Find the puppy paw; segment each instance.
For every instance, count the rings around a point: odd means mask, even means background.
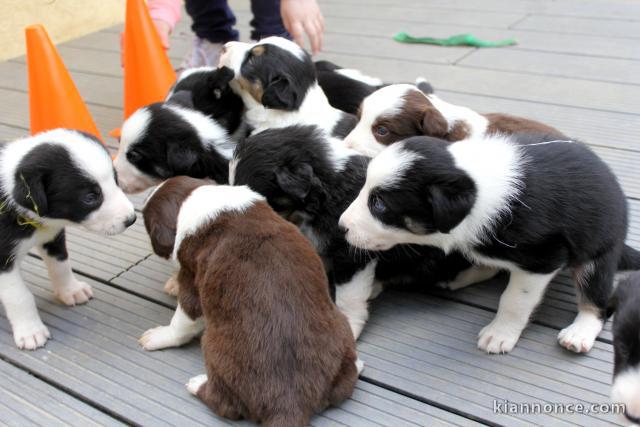
[[[169,278],[166,282],[164,286],[164,292],[169,295],[174,296],[178,296],[179,284],[175,275]]]
[[[144,350],[151,351],[167,348],[176,347],[183,345],[192,339],[192,336],[181,336],[177,335],[171,326],[161,326],[159,327],[153,328],[146,331],[139,340],[139,343]]]
[[[561,330],[558,335],[558,341],[562,346],[571,351],[578,353],[585,353],[590,351],[594,344],[597,334],[595,335],[590,331],[575,324],[571,324],[571,325]]]
[[[355,363],[358,375],[360,375],[364,368],[364,363],[360,358],[356,359]]]
[[[27,325],[19,326],[15,327],[13,332],[15,344],[19,349],[32,350],[43,347],[51,335],[47,327],[40,321]]]
[[[193,395],[197,395],[197,394],[199,390],[202,386],[208,379],[207,375],[206,374],[202,374],[191,378],[186,385],[188,391]]]
[[[478,348],[490,354],[505,354],[511,351],[515,346],[520,336],[521,331],[508,324],[494,320],[488,325],[483,328],[479,333]]]
[[[84,282],[74,280],[73,282],[64,286],[56,287],[54,291],[54,296],[65,305],[69,306],[73,306],[86,303],[94,296],[90,285]]]

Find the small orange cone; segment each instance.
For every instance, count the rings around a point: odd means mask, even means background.
[[[30,122],[30,130],[32,134],[61,127],[80,130],[90,133],[102,139],[97,127],[88,109],[80,95],[56,49],[43,26],[39,24],[25,27],[29,88]]]
[[[163,47],[154,25],[151,19],[144,0],[127,0],[124,39],[124,116],[125,120],[138,109],[149,104],[163,100],[176,79],[176,75]],[[119,137],[120,128],[110,132],[110,136]]]

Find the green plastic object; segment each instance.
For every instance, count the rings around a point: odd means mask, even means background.
[[[456,35],[446,38],[420,37],[415,37],[411,36],[405,32],[400,32],[393,37],[394,40],[405,43],[413,43],[430,44],[444,46],[463,46],[486,47],[497,47],[508,46],[517,44],[516,40],[512,38],[495,41],[489,41],[481,40],[470,34],[462,34]]]

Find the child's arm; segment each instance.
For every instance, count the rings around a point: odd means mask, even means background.
[[[147,3],[150,15],[156,27],[164,48],[168,49],[170,44],[169,41],[169,36],[181,16],[181,0],[149,0]]]

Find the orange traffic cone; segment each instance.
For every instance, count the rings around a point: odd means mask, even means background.
[[[80,130],[90,133],[101,139],[99,131],[57,51],[43,26],[39,24],[25,27],[29,88],[30,120],[30,130],[32,134],[61,127]]]
[[[124,39],[124,116],[125,120],[138,109],[149,104],[163,100],[176,79],[176,75],[162,45],[146,6],[144,0],[127,0]],[[119,137],[120,128],[110,132],[110,136]]]

